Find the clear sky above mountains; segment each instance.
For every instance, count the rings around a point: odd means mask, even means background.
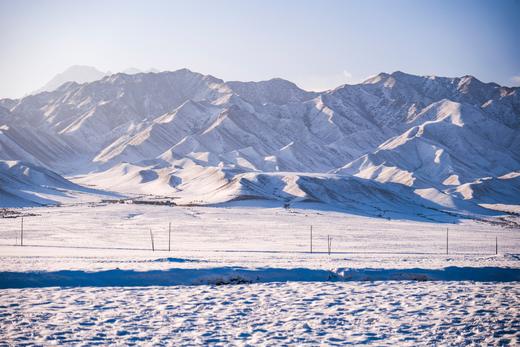
[[[56,74],[75,64],[92,65],[102,70],[120,71],[132,66],[143,69],[175,70],[184,67],[228,80],[258,80],[280,77],[288,79],[307,89],[321,90],[347,83],[356,83],[377,72],[401,70],[416,74],[431,74],[447,76],[474,75],[484,81],[493,81],[506,85],[520,85],[520,1],[470,1],[452,0],[430,1],[336,1],[276,0],[166,1],[0,1],[0,44],[2,48],[0,63],[0,97],[19,97],[40,87]]]

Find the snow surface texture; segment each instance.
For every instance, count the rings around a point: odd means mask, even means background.
[[[418,216],[432,211],[483,216],[516,210],[520,202],[520,99],[517,88],[502,87],[493,83],[484,83],[471,76],[456,78],[411,75],[400,72],[379,75],[358,85],[346,85],[321,93],[307,92],[288,81],[280,79],[258,82],[225,82],[217,78],[183,69],[174,72],[123,74],[114,74],[89,83],[68,82],[54,90],[16,100],[0,99],[0,160],[14,160],[41,166],[71,178],[77,183],[127,194],[143,194],[169,197],[179,204],[213,204],[239,199],[261,198],[278,200],[288,203],[305,200],[315,201],[375,216],[391,217],[395,212]],[[19,201],[0,199],[0,206],[24,206],[25,197],[20,193]],[[60,203],[59,196],[46,203]]]
[[[38,289],[13,289],[0,291],[0,335],[5,343],[15,345],[33,344],[102,345],[297,345],[396,345],[400,346],[437,345],[463,346],[468,345],[518,345],[520,341],[520,319],[518,315],[520,292],[518,285],[494,283],[440,282],[368,282],[362,283],[286,283],[225,286],[122,288]]]

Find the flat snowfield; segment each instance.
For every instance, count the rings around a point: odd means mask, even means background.
[[[451,266],[492,267],[519,267],[520,241],[520,230],[505,228],[471,220],[456,220],[457,224],[432,222],[418,217],[390,220],[350,214],[341,211],[327,210],[325,205],[302,203],[290,209],[284,209],[279,203],[268,201],[242,201],[218,207],[174,207],[124,204],[92,205],[88,204],[49,208],[31,208],[18,211],[35,215],[23,219],[24,247],[14,246],[21,243],[21,218],[0,218],[0,271],[110,270],[116,268],[130,270],[155,270],[175,268],[207,268],[228,266],[325,269],[348,268],[442,268]],[[329,256],[328,241],[329,237],[331,244]],[[312,255],[311,251],[311,226],[312,230]]]
[[[0,344],[128,345],[134,344],[175,345],[333,345],[358,344],[391,345],[519,345],[520,338],[520,230],[469,220],[458,220],[454,223],[433,223],[417,217],[389,220],[325,209],[324,205],[303,203],[286,209],[277,202],[232,202],[220,207],[178,207],[123,204],[86,204],[49,208],[17,209],[23,213],[23,248],[21,244],[21,218],[1,218],[0,226]]]
[[[301,346],[363,344],[404,346],[433,345],[518,345],[520,341],[520,289],[518,284],[456,282],[406,282],[299,283],[283,283],[213,286],[186,286],[134,288],[92,288],[60,289],[56,288],[24,289],[11,289],[0,291],[1,336],[4,344],[21,346],[25,344],[52,345],[167,345],[171,346],[192,345],[268,345],[290,345]]]

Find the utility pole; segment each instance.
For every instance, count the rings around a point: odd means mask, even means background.
[[[153,252],[154,250],[154,241],[152,231],[150,227],[150,234],[152,249]]]
[[[172,250],[171,249],[171,222],[169,222],[169,231],[168,246],[168,251]]]
[[[498,238],[496,235],[495,242],[495,254],[498,255]]]
[[[313,228],[311,224],[310,229],[310,252],[312,255],[313,251]]]
[[[446,253],[448,256],[449,250],[449,230],[447,227],[446,234]]]
[[[23,246],[23,231],[24,233],[23,226],[23,216],[21,219],[21,246]]]

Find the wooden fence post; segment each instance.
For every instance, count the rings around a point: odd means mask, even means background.
[[[446,253],[448,256],[449,252],[449,230],[447,227],[446,234]]]
[[[313,251],[313,228],[311,224],[310,229],[310,252],[312,255]]]
[[[152,231],[150,227],[150,234],[152,249],[153,252],[154,250],[154,241]]]

